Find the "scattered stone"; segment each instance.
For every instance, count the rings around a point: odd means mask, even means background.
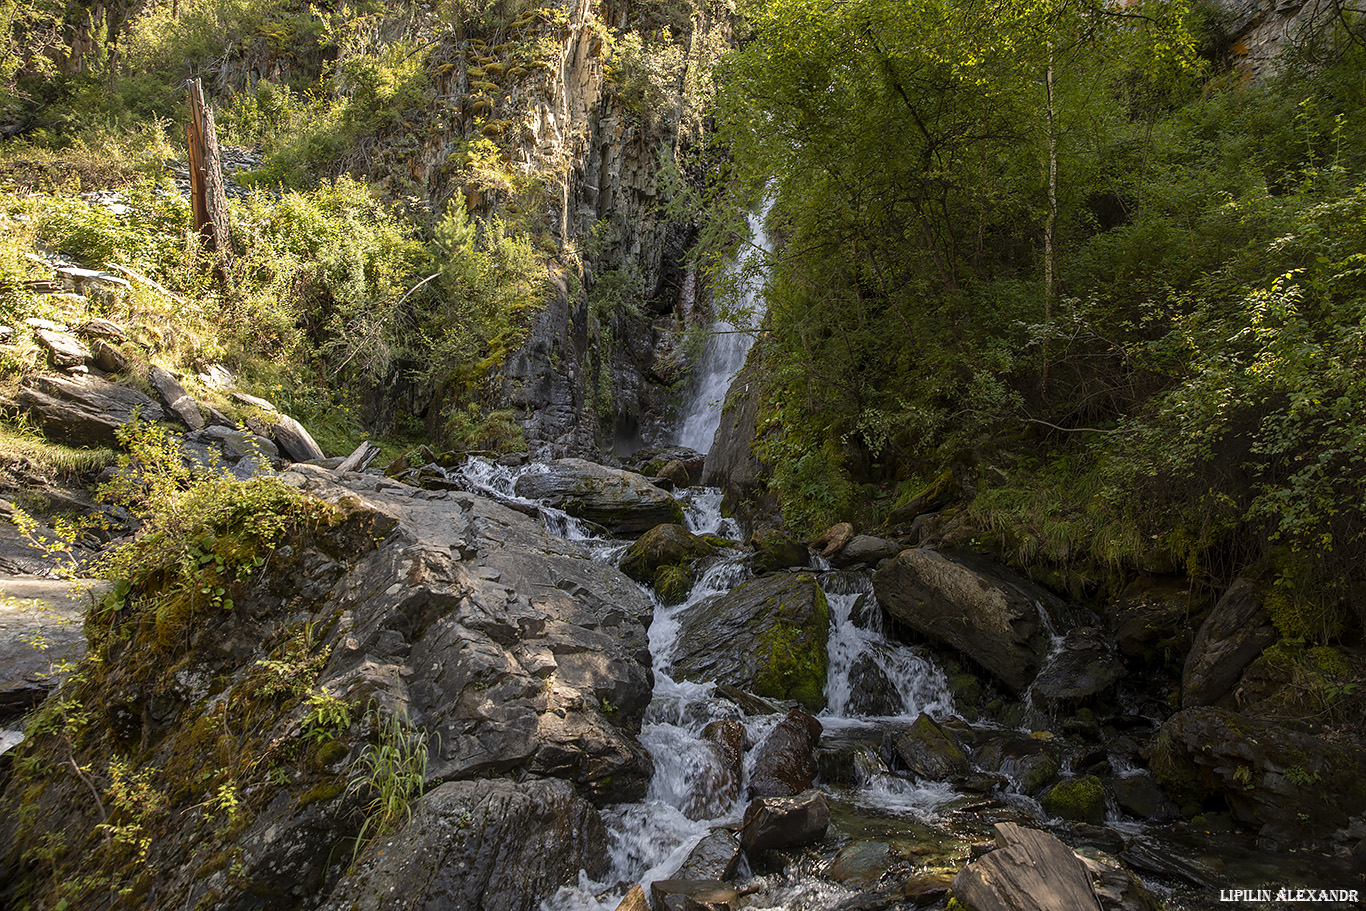
[[[1173,817],[1176,813],[1176,808],[1163,794],[1151,773],[1145,770],[1132,775],[1111,778],[1107,782],[1108,789],[1121,809],[1141,819],[1165,819]]]
[[[1182,704],[1184,708],[1216,704],[1231,691],[1250,663],[1278,638],[1278,633],[1265,610],[1256,584],[1247,577],[1239,577],[1219,600],[1198,631],[1185,663],[1182,679]]]
[[[1073,852],[1055,837],[1045,832],[1021,827],[1012,823],[998,823],[995,827],[998,848],[964,868],[953,881],[952,890],[956,899],[976,911],[1102,911],[1092,891],[1086,868]]]
[[[295,462],[304,462],[326,458],[325,453],[301,424],[293,418],[287,415],[280,414],[271,428],[271,436],[282,452]]]
[[[755,752],[749,790],[750,797],[786,797],[801,793],[811,787],[818,770],[816,750],[822,731],[821,723],[813,716],[799,709],[792,709],[758,746]]]
[[[1094,857],[1078,854],[1080,859],[1091,881],[1092,888],[1101,906],[1104,911],[1162,911],[1164,904],[1147,890],[1139,878],[1116,861],[1103,855]]]
[[[1056,746],[1048,742],[1020,736],[1010,736],[1006,739],[987,743],[976,753],[976,761],[983,770],[1004,775],[1015,781],[1022,792],[1029,795],[1037,795],[1055,779],[1061,767],[1060,752]]]
[[[677,617],[681,627],[673,670],[678,679],[715,681],[744,689],[766,698],[796,700],[810,711],[819,711],[825,704],[824,690],[828,659],[826,646],[831,618],[825,595],[810,573],[776,573],[750,580],[726,594],[703,600],[682,610]]]
[[[163,368],[153,365],[149,371],[148,380],[167,409],[178,416],[191,431],[202,429],[205,423],[197,404],[185,391],[173,374]]]
[[[889,868],[893,860],[890,853],[890,845],[883,841],[856,841],[841,850],[831,861],[824,872],[828,878],[852,888],[868,888],[875,884]]]
[[[107,341],[99,339],[94,342],[93,353],[93,364],[105,373],[124,373],[128,368],[130,363],[128,359],[119,348]]]
[[[549,463],[549,471],[522,475],[517,481],[515,489],[518,495],[543,502],[561,509],[573,516],[600,524],[614,534],[634,537],[662,523],[683,524],[682,506],[672,497],[639,474],[610,468],[580,459],[562,459]]]
[[[950,780],[964,776],[970,771],[970,765],[966,756],[954,737],[923,712],[908,730],[894,739],[895,751],[911,773],[923,780],[934,781]]]
[[[746,808],[740,837],[742,848],[752,857],[766,850],[803,845],[823,839],[830,822],[829,808],[823,793],[813,789],[796,796],[780,798],[755,798]]]
[[[729,881],[736,875],[742,856],[740,841],[733,832],[719,828],[703,838],[692,851],[678,872],[678,878],[697,880]]]
[[[128,341],[128,337],[124,329],[116,323],[102,318],[94,318],[79,326],[77,332],[88,339],[120,343]]]
[[[655,911],[729,911],[740,895],[735,888],[723,882],[711,880],[667,879],[654,881],[651,886],[652,901]]]
[[[25,379],[13,399],[14,404],[31,414],[49,439],[73,445],[112,446],[117,444],[115,430],[138,414],[144,420],[161,421],[165,413],[153,400],[134,389],[113,384],[93,376],[71,377],[42,375]]]
[[[893,558],[903,549],[900,544],[886,539],[865,535],[855,535],[835,554],[831,558],[833,564],[842,567],[860,565],[875,567],[884,561]]]
[[[669,481],[676,489],[683,489],[694,486],[700,482],[701,471],[703,462],[700,458],[689,463],[678,461],[671,461],[667,463],[658,471],[657,478]]]
[[[237,382],[236,376],[229,370],[221,364],[210,364],[203,367],[197,377],[200,383],[211,388],[223,390],[231,389]]]
[[[276,406],[267,400],[245,393],[239,391],[235,391],[230,394],[233,399],[241,403],[259,408],[267,412],[278,413]]]
[[[618,905],[615,911],[652,911],[642,887],[638,884],[632,887]]]
[[[90,350],[76,337],[67,333],[45,329],[35,329],[34,334],[43,348],[47,351],[50,362],[54,368],[64,370],[85,366],[93,358]]]

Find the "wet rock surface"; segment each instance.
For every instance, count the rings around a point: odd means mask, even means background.
[[[1108,636],[1100,630],[1092,627],[1077,627],[1068,631],[1055,651],[1049,655],[1043,668],[1033,682],[1031,693],[1049,706],[1075,704],[1109,693],[1124,675],[1124,668]]]
[[[562,459],[549,463],[547,471],[524,474],[516,483],[516,493],[562,509],[573,516],[591,521],[617,534],[634,537],[660,524],[682,524],[682,511],[677,501],[641,475],[607,467],[580,459]]]
[[[1185,662],[1182,678],[1182,704],[1184,708],[1216,704],[1236,685],[1245,670],[1265,648],[1275,642],[1279,635],[1264,608],[1257,585],[1249,578],[1239,578],[1224,594],[1201,625]]]
[[[816,749],[822,732],[822,726],[815,717],[799,709],[794,709],[784,717],[755,750],[749,792],[750,797],[786,797],[798,794],[810,788],[817,773]]]
[[[830,823],[830,809],[821,791],[811,790],[795,796],[780,798],[755,798],[746,808],[740,837],[742,848],[752,857],[766,850],[806,844],[823,838]]]
[[[64,677],[63,667],[73,667],[85,653],[87,646],[83,628],[84,615],[93,597],[97,597],[108,587],[102,582],[36,579],[31,577],[0,576],[0,719],[22,713],[37,705]]]
[[[684,609],[678,617],[682,629],[672,671],[679,679],[719,681],[770,698],[795,699],[813,712],[824,706],[824,688],[827,664],[826,644],[831,614],[824,594],[811,574],[775,573],[745,582],[729,593],[711,598]]]

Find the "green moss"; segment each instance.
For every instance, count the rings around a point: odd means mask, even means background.
[[[304,807],[312,804],[334,800],[343,793],[345,789],[344,785],[334,779],[319,784],[301,794],[297,801],[298,807]]]
[[[816,605],[809,625],[804,628],[792,625],[784,610],[780,606],[778,623],[758,635],[759,657],[754,689],[756,695],[772,698],[796,700],[810,711],[818,711],[825,706],[824,689],[828,667],[826,642],[829,626],[829,607],[823,592],[815,586]]]
[[[334,764],[346,756],[349,752],[349,747],[344,742],[337,740],[329,740],[318,746],[312,757],[312,762],[318,766],[324,768]]]
[[[1105,795],[1102,783],[1096,776],[1087,776],[1083,778],[1058,783],[1045,797],[1043,803],[1045,810],[1051,814],[1068,820],[1099,824],[1103,822],[1105,817]]]

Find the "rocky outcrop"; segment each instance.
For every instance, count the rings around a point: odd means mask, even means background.
[[[1349,818],[1366,813],[1366,747],[1357,738],[1330,740],[1301,729],[1293,723],[1240,714],[1213,707],[1195,707],[1176,713],[1163,725],[1151,751],[1150,764],[1161,785],[1177,799],[1215,795],[1227,802],[1237,821],[1258,830],[1268,847],[1287,847],[1328,836],[1347,825]]]
[[[754,571],[759,574],[790,568],[806,568],[811,560],[806,546],[781,530],[761,525],[752,532],[746,543],[754,549],[753,562]]]
[[[652,604],[625,575],[542,529],[536,520],[474,495],[416,490],[381,478],[299,465],[279,478],[339,506],[273,550],[259,570],[230,583],[233,606],[201,605],[178,626],[159,630],[148,600],[130,601],[102,616],[130,637],[109,635],[101,658],[63,698],[91,709],[77,734],[34,737],[19,748],[42,770],[42,784],[11,774],[3,798],[12,807],[24,791],[25,814],[0,813],[0,867],[7,877],[28,875],[20,858],[41,831],[65,830],[70,848],[51,860],[74,880],[111,861],[99,846],[100,809],[67,758],[93,770],[103,794],[121,743],[137,758],[126,771],[158,796],[157,810],[142,820],[148,851],[134,878],[140,894],[170,895],[203,909],[317,906],[343,873],[380,773],[364,762],[401,725],[403,755],[424,754],[428,801],[396,835],[376,842],[363,876],[344,882],[335,907],[379,907],[393,901],[388,886],[401,882],[414,907],[532,908],[581,869],[601,870],[602,826],[590,805],[642,797],[653,767],[636,737],[653,685],[646,636]],[[351,785],[357,773],[369,768],[370,786]]]
[[[1012,823],[1000,823],[995,826],[997,848],[963,869],[953,881],[952,891],[959,901],[974,911],[1102,911],[1092,889],[1087,869],[1072,851],[1054,836],[1038,830],[1027,829]]]
[[[826,648],[830,622],[828,603],[813,575],[778,573],[747,581],[729,593],[701,601],[681,611],[677,618],[682,627],[671,673],[678,679],[715,681],[771,698],[796,700],[811,711],[818,711],[825,704],[824,689],[828,660]]]
[[[1213,0],[1205,5],[1214,26],[1221,33],[1233,61],[1247,74],[1254,77],[1269,76],[1275,71],[1277,60],[1287,52],[1307,41],[1315,32],[1322,32],[1336,25],[1336,12],[1330,0]]]
[[[40,702],[64,677],[63,667],[76,665],[87,650],[82,619],[92,597],[96,597],[108,586],[94,580],[53,580],[22,577],[0,576],[0,719],[29,710]]]
[[[744,367],[736,376],[727,393],[718,429],[711,447],[707,454],[701,484],[722,488],[724,507],[735,509],[761,495],[768,470],[752,451],[756,439],[763,357],[761,340],[751,348]]]
[[[72,376],[41,375],[26,378],[12,397],[13,404],[33,417],[49,439],[78,446],[112,446],[116,444],[115,431],[137,414],[144,420],[159,421],[164,419],[164,411],[152,399],[134,389],[113,384],[93,376]]]
[[[174,414],[192,431],[201,429],[205,423],[197,404],[186,392],[174,375],[163,368],[153,365],[149,371],[148,380],[165,407]]]
[[[533,911],[561,885],[573,882],[581,870],[599,879],[607,870],[607,833],[598,812],[562,781],[449,781],[426,795],[408,826],[372,853],[336,887],[322,911],[379,911],[395,907],[396,896],[402,896],[402,907],[416,911],[440,911],[454,907],[474,911]]]
[[[874,574],[875,596],[891,616],[940,645],[947,646],[971,659],[1015,692],[1023,693],[1035,676],[1049,644],[1040,612],[1061,607],[1053,596],[1003,568],[966,555],[951,556],[926,548],[905,550]]]
[[[683,524],[682,508],[674,498],[651,483],[643,476],[579,459],[563,459],[549,463],[546,471],[523,474],[516,482],[516,492],[520,495],[562,509],[570,515],[596,523],[614,534],[633,537],[661,524]]]
[[[1255,583],[1246,577],[1237,579],[1217,603],[1198,631],[1185,663],[1182,678],[1182,707],[1216,704],[1233,689],[1248,666],[1278,638],[1278,633],[1262,604],[1260,593]]]

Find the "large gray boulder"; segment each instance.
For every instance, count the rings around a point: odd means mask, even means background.
[[[741,846],[752,858],[763,851],[807,844],[824,838],[830,822],[829,806],[822,792],[812,789],[795,796],[776,798],[754,798],[746,808],[740,834]]]
[[[1057,838],[1043,831],[1027,829],[1012,823],[997,823],[995,827],[997,848],[963,869],[953,881],[952,890],[958,900],[974,911],[1100,911],[1102,907],[1093,892],[1088,870],[1073,852]]]
[[[1182,678],[1182,706],[1186,708],[1216,704],[1233,689],[1245,670],[1265,649],[1276,641],[1278,634],[1263,606],[1257,586],[1247,578],[1239,577],[1216,604],[1198,631],[1184,666]]]
[[[680,634],[671,672],[676,679],[714,681],[770,698],[795,700],[811,711],[819,711],[825,704],[824,688],[828,661],[826,645],[829,634],[830,618],[826,597],[811,573],[775,573],[747,581],[729,593],[699,602],[679,612]]]
[[[874,586],[877,599],[894,618],[933,641],[962,653],[1016,693],[1023,693],[1033,679],[1050,644],[1041,613],[1060,609],[1057,599],[1029,581],[987,561],[964,554],[946,555],[926,547],[905,550],[875,573]]]
[[[394,837],[375,844],[357,869],[336,886],[322,911],[382,911],[400,906],[411,911],[440,911],[457,908],[473,911],[533,911],[560,886],[576,883],[580,869],[599,879],[607,872],[607,834],[599,813],[563,782],[492,780],[447,782],[426,795],[408,825]]]
[[[607,467],[581,459],[562,459],[549,463],[548,471],[524,474],[516,483],[516,494],[562,509],[573,516],[591,521],[618,535],[634,537],[660,524],[683,524],[681,504],[640,474]]]
[[[134,389],[113,384],[93,376],[73,376],[42,375],[26,378],[12,398],[13,403],[33,417],[49,439],[77,446],[116,446],[115,430],[138,414],[143,420],[160,421],[166,417],[161,407],[149,397]]]
[[[47,351],[49,359],[53,367],[63,370],[84,366],[93,359],[86,345],[73,335],[65,332],[41,328],[36,328],[33,333],[42,347]]]

